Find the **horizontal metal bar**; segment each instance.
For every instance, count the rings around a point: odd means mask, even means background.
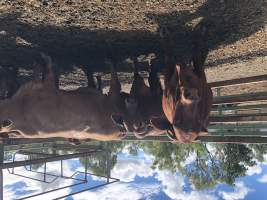
[[[232,106],[222,106],[218,108],[219,107],[213,108],[212,107],[212,111],[226,111],[239,110],[243,110],[258,109],[262,109],[267,108],[267,104],[258,104],[254,105],[247,105],[241,106],[237,105],[235,106],[236,105]]]
[[[213,82],[209,83],[210,87],[215,88],[222,87],[226,87],[236,85],[256,83],[267,81],[267,74],[263,75],[255,76],[252,77],[248,77],[236,79],[228,80]]]
[[[238,103],[249,102],[258,101],[267,100],[267,92],[259,92],[255,93],[249,93],[237,95],[231,95],[227,96],[215,97],[213,100],[213,105],[226,104]]]
[[[52,154],[39,152],[35,152],[22,150],[19,150],[17,153],[24,155],[37,155],[47,157],[45,156],[50,156],[59,155],[57,154]]]
[[[9,168],[17,167],[22,166],[33,164],[36,164],[46,162],[51,162],[61,160],[65,160],[80,157],[84,157],[97,153],[105,151],[106,150],[93,150],[91,151],[85,152],[81,152],[65,155],[60,155],[44,158],[39,158],[32,160],[26,160],[13,162],[0,164],[0,168],[4,169]]]
[[[0,140],[4,143],[5,147],[7,145],[17,145],[32,144],[53,143],[56,141],[57,142],[64,141],[65,143],[66,139],[62,138],[47,138],[37,139],[21,138],[12,139],[8,138],[9,139],[2,139]]]
[[[46,183],[50,183],[54,182],[57,178],[58,177],[55,177],[51,180],[53,181],[47,181],[41,180],[37,178],[34,178],[20,174],[13,172],[11,172],[8,170],[9,173],[13,175],[25,178],[32,180],[41,182]]]
[[[22,200],[27,199],[38,196],[46,194],[52,192],[64,189],[71,187],[72,187],[84,184],[84,182],[78,182],[80,183],[76,183],[69,185],[65,186],[55,189],[40,193],[25,197],[23,197],[16,200]]]
[[[255,136],[251,137],[245,136],[201,136],[197,138],[193,143],[200,143],[204,142],[219,143],[238,143],[236,144],[243,143],[248,143],[263,144],[267,144],[267,137],[263,137]],[[173,141],[166,135],[161,135],[163,136],[150,136],[140,139],[135,138],[137,137],[132,136],[128,136],[123,140],[130,141],[145,141],[156,142],[154,141],[161,142],[172,142],[177,143]]]
[[[242,131],[229,131],[223,130],[225,131],[219,130],[217,132],[213,132],[209,131],[209,134],[205,137],[214,136],[260,136],[267,137],[267,132],[253,131],[246,130]]]
[[[52,149],[70,149],[74,150],[85,149],[100,149],[102,148],[101,145],[78,145],[62,144],[54,144],[52,147]]]
[[[266,128],[267,130],[267,122],[266,124],[262,123],[257,123],[253,124],[213,124],[209,125],[208,129],[228,129],[235,128],[239,129],[250,128],[255,128],[253,129],[258,128],[256,129],[261,128]]]
[[[245,114],[233,115],[215,116],[210,116],[209,120],[210,120],[211,123],[222,122],[229,122],[246,121],[256,121],[267,122],[267,119],[262,118],[265,117],[267,117],[267,113],[257,113],[253,114]]]

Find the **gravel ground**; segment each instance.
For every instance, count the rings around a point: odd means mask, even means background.
[[[68,72],[73,69],[73,65],[79,66],[81,65],[89,67],[93,71],[106,71],[104,62],[107,52],[106,40],[108,41],[115,57],[119,60],[123,60],[131,56],[147,55],[151,53],[161,53],[157,31],[160,26],[168,26],[175,35],[176,54],[186,60],[191,56],[192,40],[192,30],[197,23],[202,23],[208,30],[206,45],[210,50],[206,64],[208,80],[212,81],[243,77],[267,73],[267,28],[266,24],[267,14],[267,0],[190,0],[184,1],[162,0],[152,0],[148,1],[140,0],[106,0],[55,0],[51,1],[45,0],[0,0],[0,65],[7,67],[19,67],[25,69],[31,69],[34,60],[38,59],[38,52],[43,51],[51,56],[61,71]],[[80,85],[84,85],[84,76],[63,75],[72,77],[70,83],[80,80]],[[118,71],[130,71],[122,64]],[[127,80],[130,75],[122,75],[122,79]],[[267,87],[264,84],[261,88]]]

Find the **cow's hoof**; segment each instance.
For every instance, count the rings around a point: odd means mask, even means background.
[[[9,138],[9,134],[5,133],[0,133],[0,138],[7,139],[5,138]]]
[[[164,27],[160,27],[159,30],[159,34],[161,38],[167,38],[170,34],[170,33],[169,29],[165,26]]]

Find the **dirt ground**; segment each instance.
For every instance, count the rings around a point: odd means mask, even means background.
[[[33,64],[38,59],[39,51],[44,52],[51,56],[62,74],[63,83],[85,85],[85,76],[78,70],[71,74],[67,73],[73,70],[73,65],[86,67],[98,72],[107,71],[105,60],[107,56],[107,41],[113,54],[120,62],[132,56],[138,56],[143,55],[144,60],[149,54],[154,53],[160,58],[161,50],[158,33],[158,27],[168,26],[175,36],[176,55],[187,62],[191,56],[193,35],[192,31],[198,22],[207,28],[208,32],[205,39],[205,43],[210,50],[206,61],[208,81],[214,81],[263,74],[267,74],[267,28],[266,24],[267,14],[267,0],[190,0],[184,1],[162,0],[152,0],[148,1],[140,0],[51,0],[0,0],[0,65],[4,67],[14,67],[23,70],[31,69]],[[121,74],[121,78],[127,86],[131,74]],[[125,65],[120,65],[117,71],[127,72],[132,70]],[[264,83],[259,87],[260,92],[267,87]]]

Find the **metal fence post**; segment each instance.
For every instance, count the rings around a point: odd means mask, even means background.
[[[109,183],[110,179],[110,170],[111,172],[110,166],[111,168],[110,164],[111,154],[109,150],[107,150],[106,153],[106,160],[107,174],[107,183]]]
[[[3,171],[2,167],[4,162],[4,145],[1,141],[0,143],[0,200],[3,200]]]

